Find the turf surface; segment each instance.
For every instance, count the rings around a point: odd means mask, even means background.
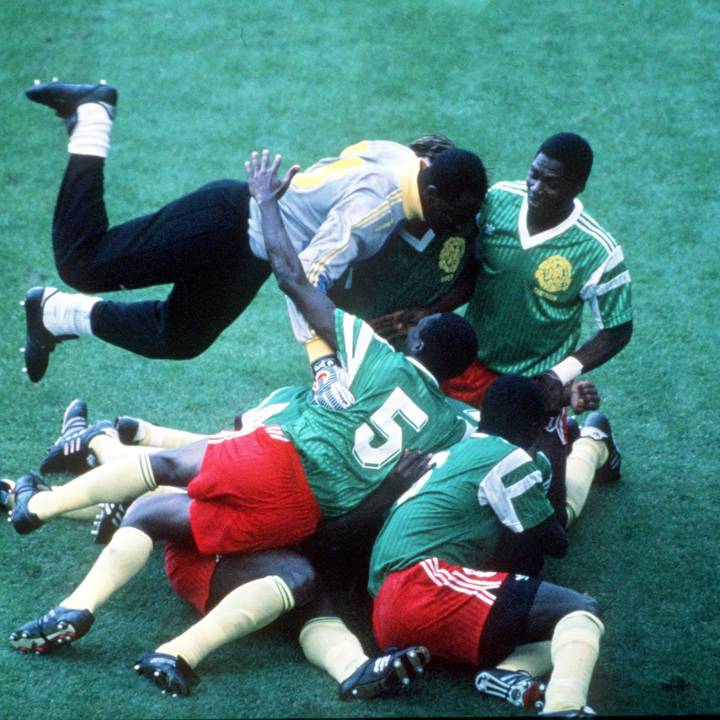
[[[77,1],[73,3],[0,3],[0,105],[2,109],[0,236],[0,304],[5,331],[0,338],[0,474],[15,478],[36,464],[56,434],[63,407],[74,397],[85,397],[95,419],[126,412],[201,431],[228,426],[235,410],[281,385],[308,380],[302,352],[291,337],[282,298],[271,281],[249,311],[200,358],[187,362],[148,361],[91,340],[63,345],[54,354],[45,381],[34,387],[20,374],[23,316],[17,302],[32,284],[58,283],[48,238],[53,202],[65,161],[65,138],[60,122],[22,97],[32,78],[92,81],[104,76],[121,90],[106,183],[110,217],[116,222],[149,210],[208,180],[239,175],[248,151],[265,146],[305,165],[364,137],[407,141],[424,132],[440,131],[482,155],[496,180],[521,178],[540,140],[559,129],[575,129],[590,138],[596,153],[595,170],[583,199],[592,214],[622,242],[633,278],[636,330],[630,347],[594,376],[624,452],[624,480],[613,488],[596,488],[573,535],[568,558],[547,568],[546,578],[593,593],[604,605],[607,629],[589,700],[603,714],[691,714],[720,712],[716,688],[719,507],[714,410],[717,406],[718,286],[718,92],[720,9],[713,0],[544,3],[470,0],[369,2],[159,2]],[[95,629],[79,644],[51,657],[22,657],[0,644],[0,717],[336,717],[493,715],[513,710],[475,695],[470,670],[436,667],[404,697],[365,704],[339,703],[334,682],[305,663],[290,628],[272,628],[213,654],[200,668],[201,684],[189,700],[170,700],[133,676],[132,661],[193,621],[193,613],[170,593],[157,555],[149,568],[102,609]],[[63,520],[25,539],[3,529],[0,580],[0,635],[44,611],[67,594],[96,555],[86,525]],[[371,650],[363,603],[345,602],[342,607]],[[162,297],[158,287],[141,296]]]

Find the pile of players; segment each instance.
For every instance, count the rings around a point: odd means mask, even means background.
[[[295,608],[305,613],[299,639],[305,656],[339,682],[341,698],[371,698],[409,684],[433,656],[477,668],[477,690],[546,715],[592,715],[586,699],[604,628],[596,599],[539,579],[544,556],[563,557],[567,548],[566,528],[580,515],[594,480],[617,480],[621,460],[606,416],[592,411],[580,428],[567,409],[579,414],[599,407],[597,388],[579,376],[606,362],[626,345],[632,333],[630,282],[621,247],[584,209],[579,197],[593,167],[591,146],[575,133],[558,133],[540,144],[524,182],[497,182],[489,191],[482,161],[442,136],[426,136],[409,145],[365,140],[302,171],[295,164],[281,177],[279,156],[254,152],[245,164],[247,180],[213,182],[149,215],[110,228],[105,210],[103,172],[119,95],[110,85],[74,85],[53,81],[27,90],[29,99],[54,109],[68,126],[70,156],[55,210],[52,242],[59,274],[66,283],[87,294],[173,283],[166,301],[115,302],[47,287],[32,288],[26,295],[26,371],[33,382],[41,380],[58,343],[89,334],[147,357],[188,358],[200,353],[239,316],[271,273],[287,297],[295,335],[305,343],[314,376],[312,386],[280,389],[247,413],[237,414],[234,430],[207,436],[167,428],[133,417],[89,425],[85,403],[75,400],[66,410],[60,435],[41,465],[41,472],[72,471],[75,479],[53,487],[32,471],[5,493],[16,531],[29,534],[56,517],[95,512],[101,503],[100,536],[108,543],[81,584],[48,612],[11,632],[10,644],[22,652],[48,652],[88,633],[101,606],[146,564],[156,540],[164,540],[166,568],[172,587],[203,615],[197,625],[138,659],[136,670],[170,694],[186,695],[197,680],[195,668],[211,650],[262,627]],[[338,557],[357,559],[373,599],[372,626],[382,656],[370,659],[333,609],[321,579],[338,571]],[[597,333],[580,345],[582,309],[586,303],[595,317]],[[451,312],[467,303],[464,316]]]

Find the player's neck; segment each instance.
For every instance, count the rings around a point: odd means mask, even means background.
[[[572,214],[574,207],[572,204],[568,207],[562,208],[555,212],[549,212],[541,213],[533,212],[531,207],[528,209],[527,218],[527,228],[530,235],[535,235],[558,226]]]
[[[420,239],[424,236],[428,229],[428,225],[422,220],[415,218],[416,219],[406,220],[404,225],[404,229],[416,238]]]

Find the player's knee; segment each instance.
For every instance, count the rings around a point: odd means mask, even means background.
[[[157,485],[168,485],[178,487],[183,487],[187,485],[189,481],[196,473],[195,468],[188,462],[187,453],[182,452],[185,448],[163,450],[152,454],[149,457],[154,479]]]
[[[287,585],[292,592],[295,604],[295,607],[301,607],[310,603],[317,594],[319,580],[315,569],[310,561],[303,557],[298,557],[290,564],[283,568],[281,572],[277,573]]]
[[[140,497],[131,504],[121,523],[121,527],[131,527],[152,536],[152,529],[154,513],[150,497]]]
[[[602,619],[602,612],[599,601],[595,597],[585,594],[578,594],[575,595],[572,605],[574,606],[568,611],[573,612],[581,611],[595,616],[599,619]]]

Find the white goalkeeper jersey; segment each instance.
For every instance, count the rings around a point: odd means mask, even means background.
[[[286,231],[299,256],[309,280],[325,293],[350,265],[376,254],[401,221],[416,218],[423,219],[417,180],[423,162],[406,146],[391,141],[362,141],[343,150],[339,157],[322,159],[303,172],[297,174],[279,204]],[[267,260],[259,207],[251,198],[249,226],[250,246],[256,256]],[[303,342],[314,335],[294,304],[289,302],[291,320],[296,337]]]

